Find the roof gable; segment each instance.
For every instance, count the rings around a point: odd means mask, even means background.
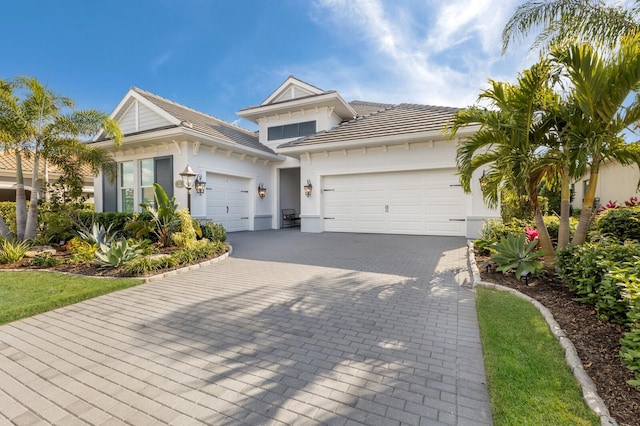
[[[228,145],[238,145],[272,155],[276,155],[270,148],[260,143],[255,133],[209,115],[190,108],[133,86],[111,115],[120,125],[125,136],[133,134],[158,130],[163,130],[169,127],[184,128]],[[131,121],[137,117],[139,121],[136,128]],[[105,140],[100,133],[94,141]],[[125,131],[128,129],[138,129],[133,132]]]
[[[285,101],[311,96],[324,94],[326,92],[314,86],[300,80],[293,76],[289,76],[275,91],[271,93],[267,99],[260,104],[262,106]]]

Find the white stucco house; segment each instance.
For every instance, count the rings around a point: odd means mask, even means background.
[[[299,213],[302,232],[356,232],[477,237],[483,219],[498,217],[499,211],[486,208],[482,200],[478,179],[482,172],[473,181],[473,194],[464,194],[459,184],[455,166],[455,152],[458,139],[452,140],[443,135],[442,129],[456,111],[452,108],[410,104],[383,104],[358,101],[346,102],[337,91],[325,91],[291,76],[258,105],[241,109],[237,115],[257,124],[259,131],[252,132],[137,88],[131,88],[112,113],[125,135],[121,149],[117,150],[100,134],[91,142],[111,151],[118,164],[118,181],[110,182],[99,175],[95,182],[95,211],[138,211],[140,202],[152,199],[151,185],[157,181],[183,206],[187,206],[187,192],[176,184],[187,164],[207,183],[204,194],[191,194],[192,216],[222,223],[228,231],[276,229],[282,226],[282,209],[294,209]],[[457,133],[463,139],[477,129],[469,128]],[[261,185],[267,190],[264,198],[259,197],[257,189]]]
[[[638,182],[640,182],[640,171],[635,164],[626,166],[614,161],[606,161],[600,167],[595,196],[600,205],[605,205],[611,201],[621,205],[632,197],[640,198],[640,193],[638,190]],[[589,182],[589,171],[582,178],[577,180],[573,185],[574,193],[572,204],[573,208],[582,208],[582,205],[587,186]]]

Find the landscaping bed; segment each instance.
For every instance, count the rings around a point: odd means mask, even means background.
[[[584,369],[596,385],[599,394],[609,409],[611,414],[620,425],[640,425],[640,390],[626,383],[634,378],[633,373],[623,365],[619,356],[621,338],[624,331],[621,326],[613,324],[599,318],[593,308],[586,304],[575,301],[575,297],[563,282],[554,277],[536,278],[530,281],[528,286],[522,281],[517,280],[512,274],[506,275],[500,272],[480,270],[482,280],[513,288],[537,300],[550,310],[556,320],[573,343],[583,364]],[[478,265],[482,265],[488,258],[475,253]]]
[[[100,268],[96,263],[74,263],[70,262],[72,258],[71,251],[59,248],[46,257],[52,260],[52,264],[48,265],[32,257],[24,257],[18,262],[7,264],[0,264],[0,270],[46,270],[70,273],[89,276],[108,277],[131,277],[131,275],[126,274],[122,267],[114,268]],[[206,261],[220,256],[227,252],[227,250],[222,251],[218,251],[207,256],[196,259],[190,262],[141,275],[136,275],[136,277],[145,277],[155,275]],[[169,256],[179,250],[177,246],[163,247],[157,244],[156,253],[150,256],[165,255]]]

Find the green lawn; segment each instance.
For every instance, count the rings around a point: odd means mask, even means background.
[[[577,383],[565,362],[564,353],[541,314],[528,302],[505,292],[477,288],[477,303],[488,384],[495,425],[599,425],[599,420],[583,401],[581,392]]]
[[[57,273],[37,272],[11,272],[1,271],[0,276],[0,324],[2,324],[44,312],[118,290],[141,284],[142,281],[135,279],[104,279],[88,277],[80,277]]]

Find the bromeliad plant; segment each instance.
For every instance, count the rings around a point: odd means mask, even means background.
[[[522,234],[517,235],[510,234],[505,237],[501,238],[500,241],[492,245],[492,248],[495,253],[490,259],[498,265],[496,270],[504,272],[515,270],[516,277],[520,277],[523,272],[526,271],[534,275],[538,273],[542,270],[542,264],[537,259],[544,255],[542,250],[535,250],[538,244],[537,240],[527,242],[527,237]]]

